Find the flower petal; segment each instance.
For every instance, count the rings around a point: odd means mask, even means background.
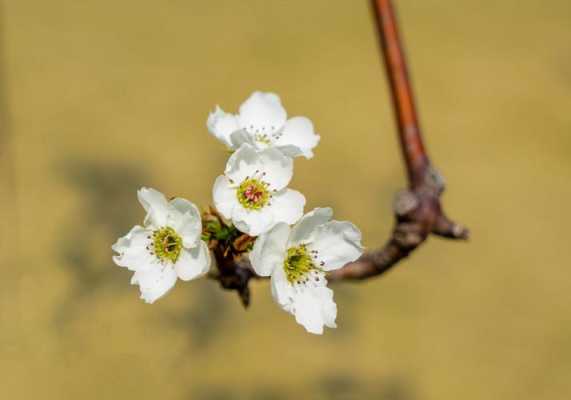
[[[284,155],[278,150],[273,148],[269,148],[262,151],[258,151],[250,145],[246,143],[241,145],[239,149],[231,155],[227,163],[225,170],[225,175],[230,179],[232,184],[238,185],[248,178],[256,178],[264,181],[268,183],[271,190],[279,190],[287,186],[291,179],[293,174],[293,162],[291,158]]]
[[[176,198],[170,201],[170,204],[176,212],[171,212],[169,215],[168,225],[173,227],[178,234],[182,237],[184,247],[193,247],[199,239],[202,231],[202,225],[200,213],[197,207],[191,202],[182,198]]]
[[[152,303],[166,294],[169,290],[173,288],[177,279],[177,275],[172,265],[165,265],[157,264],[154,267],[144,271],[136,271],[131,280],[131,284],[138,284],[141,292],[141,298],[145,300],[148,303]]]
[[[297,322],[305,327],[308,332],[316,334],[323,334],[323,326],[327,326],[331,328],[336,328],[335,320],[337,313],[337,307],[333,299],[333,291],[325,286],[309,287],[301,287],[295,288],[288,282],[283,268],[276,268],[272,274],[271,283],[272,295],[275,301],[286,311],[294,315]]]
[[[265,173],[263,180],[269,183],[271,189],[280,190],[286,187],[289,183],[293,175],[293,160],[274,148],[269,148],[259,152],[259,170]]]
[[[287,114],[281,103],[279,96],[273,93],[267,93],[256,91],[239,107],[239,114],[238,118],[240,127],[252,135],[259,134],[263,134],[270,135],[279,130],[286,123]]]
[[[113,256],[113,260],[118,266],[125,267],[132,271],[148,269],[150,265],[154,263],[154,258],[146,248],[150,241],[149,236],[152,235],[152,231],[139,226],[134,226],[128,234],[118,239],[116,243],[112,246],[112,250],[119,254]]]
[[[232,144],[232,148],[235,149],[239,149],[242,144],[246,143],[254,147],[256,147],[256,143],[254,139],[250,134],[245,131],[240,129],[240,130],[233,132],[230,136],[230,140]]]
[[[318,261],[325,263],[322,267],[325,271],[335,270],[342,267],[346,264],[355,260],[360,257],[363,252],[361,244],[361,233],[352,223],[344,221],[332,221],[325,224],[318,226],[314,234],[313,239],[308,245],[308,249],[318,251]]]
[[[269,276],[277,268],[283,268],[283,264],[286,253],[286,245],[290,230],[289,226],[284,223],[279,223],[266,233],[259,236],[256,240],[253,249],[250,253],[250,258],[251,264],[255,272],[261,276]]]
[[[270,230],[275,224],[273,213],[270,207],[266,207],[256,210],[247,210],[241,205],[239,205],[234,208],[231,219],[234,224],[240,231],[252,236],[257,236]]]
[[[150,223],[155,226],[164,226],[167,222],[169,211],[169,204],[165,196],[160,192],[154,189],[143,187],[137,193],[139,201],[147,212],[147,215],[145,219],[145,224]]]
[[[294,297],[296,292],[292,285],[288,281],[283,267],[281,268],[275,268],[272,273],[271,278],[271,292],[274,299],[284,310],[293,314],[293,310],[292,306]]]
[[[259,171],[261,163],[259,155],[254,147],[246,143],[240,146],[240,148],[231,155],[227,162],[225,170],[225,174],[231,181],[231,183],[238,185],[247,177],[251,177],[255,175],[257,170]]]
[[[180,254],[175,266],[175,270],[178,276],[181,280],[188,281],[202,276],[208,272],[210,268],[211,262],[210,254],[208,248],[204,242],[200,240],[197,246],[190,249],[183,249]]]
[[[235,115],[226,113],[218,106],[216,106],[215,110],[209,114],[207,121],[207,128],[214,136],[225,144],[230,148],[233,148],[232,142],[230,138],[232,133],[239,130],[238,120]]]
[[[337,313],[337,307],[333,299],[333,291],[325,286],[303,290],[297,294],[294,299],[294,309],[296,321],[300,324],[304,326],[307,331],[314,334],[322,334],[324,325],[332,328],[336,328],[335,320]]]
[[[275,222],[284,222],[291,225],[298,221],[302,217],[305,204],[306,201],[304,196],[300,192],[289,189],[284,189],[279,192],[273,194],[270,207],[273,213]]]
[[[229,179],[226,176],[222,175],[217,177],[214,184],[213,189],[213,196],[214,204],[216,208],[225,218],[230,219],[232,216],[232,212],[234,208],[239,204],[236,193],[236,189],[231,187]]]
[[[279,137],[274,143],[285,154],[291,157],[303,156],[308,159],[313,158],[313,153],[312,149],[316,147],[320,140],[320,136],[315,134],[312,122],[307,117],[293,117],[287,121]]]
[[[331,220],[333,213],[332,209],[328,207],[324,208],[317,208],[305,214],[296,224],[292,229],[289,242],[291,246],[309,242],[317,227]]]

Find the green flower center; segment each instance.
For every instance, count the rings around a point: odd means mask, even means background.
[[[323,272],[321,268],[316,267],[310,254],[305,245],[302,245],[297,247],[292,247],[287,250],[287,254],[284,263],[284,269],[287,279],[290,284],[306,282],[309,274],[313,271],[318,272]],[[315,280],[319,280],[318,276]]]
[[[267,146],[271,145],[271,141],[267,134],[255,134],[254,136],[256,141],[261,144],[263,144]]]
[[[175,264],[182,249],[182,239],[172,227],[164,227],[153,231],[153,247],[154,253],[159,260],[164,261],[168,260]]]
[[[250,178],[243,181],[240,185],[237,191],[237,196],[238,200],[243,207],[250,210],[258,210],[265,206],[269,202],[270,196],[270,192],[268,188],[268,184],[253,178]]]

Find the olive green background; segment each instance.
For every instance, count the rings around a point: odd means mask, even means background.
[[[351,220],[362,229],[367,247],[380,245],[392,229],[391,198],[405,184],[388,92],[367,1],[346,1],[34,0],[4,0],[1,8],[0,148],[0,397],[7,399],[371,399],[392,400],[569,399],[571,395],[571,317],[570,240],[571,212],[571,3],[567,1],[397,1],[428,148],[449,187],[443,199],[448,213],[471,228],[473,235],[468,244],[434,239],[385,277],[358,284],[335,284],[339,328],[313,337],[273,303],[267,282],[253,283],[253,306],[244,312],[234,293],[221,291],[213,281],[178,282],[174,290],[151,307],[139,300],[137,287],[129,286],[130,272],[112,265],[110,245],[145,215],[136,200],[136,189],[144,184],[207,206],[211,200],[211,185],[224,166],[227,152],[205,129],[207,114],[217,104],[232,112],[254,90],[277,91],[290,115],[310,116],[322,138],[313,160],[297,160],[293,187],[307,195],[308,207],[333,206],[336,218]]]

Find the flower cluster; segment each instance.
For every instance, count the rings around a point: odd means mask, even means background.
[[[219,106],[208,116],[207,127],[211,134],[225,144],[232,153],[228,160],[223,174],[215,180],[212,193],[216,210],[230,227],[250,237],[254,243],[249,255],[252,267],[259,276],[270,276],[272,295],[280,307],[295,316],[296,321],[310,333],[321,334],[325,326],[334,328],[337,311],[332,290],[327,287],[326,273],[355,260],[362,254],[361,233],[352,223],[332,220],[332,209],[318,208],[304,215],[305,197],[299,192],[288,187],[293,175],[293,159],[300,156],[310,159],[321,137],[314,132],[313,123],[306,117],[289,118],[278,96],[272,93],[255,92],[240,106],[238,114],[225,113]],[[189,280],[200,277],[209,271],[211,260],[207,245],[201,236],[203,230],[201,217],[196,207],[186,200],[178,198],[168,201],[159,191],[143,188],[138,193],[139,200],[147,213],[143,226],[136,226],[125,236],[119,239],[112,248],[118,254],[113,257],[116,264],[135,272],[130,283],[139,285],[142,298],[147,302],[152,303],[171,289],[178,279]]]

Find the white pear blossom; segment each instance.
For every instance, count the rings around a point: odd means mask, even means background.
[[[273,93],[255,91],[241,106],[237,115],[224,112],[218,105],[209,116],[207,122],[207,126],[210,132],[232,150],[236,150],[244,143],[248,143],[258,150],[274,147],[289,157],[303,156],[308,159],[313,157],[313,148],[317,146],[320,136],[315,133],[312,122],[306,117],[298,116],[288,119],[286,111],[282,105],[279,96]]]
[[[202,226],[200,214],[196,206],[187,200],[178,197],[168,202],[162,193],[150,188],[141,188],[138,192],[139,201],[147,212],[144,222],[144,226],[136,226],[126,235],[118,239],[112,248],[117,254],[113,256],[113,260],[118,266],[125,267],[134,272],[130,284],[139,284],[142,299],[148,303],[152,303],[165,294],[175,285],[177,278],[187,281],[197,278],[205,274],[209,270],[211,262],[208,248],[201,238]]]
[[[305,327],[308,332],[321,335],[325,326],[332,328],[336,327],[335,321],[337,313],[337,307],[333,299],[333,291],[327,287],[326,272],[341,268],[346,264],[355,260],[362,254],[361,233],[354,225],[348,222],[332,221],[332,208],[318,208],[304,215],[291,229],[286,223],[277,224],[268,232],[258,237],[250,254],[250,261],[256,273],[261,276],[271,276],[271,288],[274,299],[283,309],[295,316],[297,322]]]
[[[293,160],[275,149],[269,148],[258,152],[250,144],[243,144],[229,159],[225,170],[225,174],[218,177],[214,183],[213,192],[214,203],[216,208],[225,218],[230,220],[239,230],[252,236],[256,236],[267,231],[280,222],[293,224],[302,216],[305,203],[305,198],[300,192],[286,188],[292,177],[293,171]]]

